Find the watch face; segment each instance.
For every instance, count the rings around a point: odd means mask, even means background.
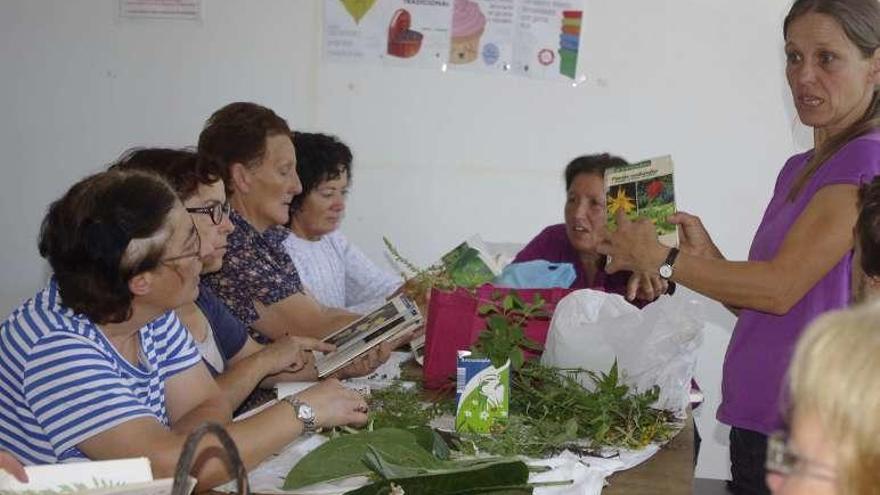
[[[667,264],[665,264],[660,266],[659,270],[659,274],[662,278],[667,279],[671,278],[672,274],[673,274],[673,270],[671,266]]]
[[[301,404],[299,408],[297,416],[302,420],[308,421],[314,419],[314,414],[313,410],[310,405],[305,404]]]

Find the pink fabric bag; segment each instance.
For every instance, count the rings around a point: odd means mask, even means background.
[[[486,284],[472,292],[466,289],[459,289],[450,292],[435,290],[431,292],[427,314],[425,355],[423,372],[425,389],[435,389],[454,385],[456,366],[456,351],[469,349],[485,326],[484,320],[478,313],[479,306],[491,302],[493,293],[499,292],[505,294],[514,291],[525,301],[531,301],[535,293],[540,294],[546,302],[545,307],[551,317],[557,303],[574,289],[555,288],[549,289],[521,289],[499,288]],[[527,337],[543,345],[546,339],[550,324],[549,318],[529,321],[525,329],[525,333]]]

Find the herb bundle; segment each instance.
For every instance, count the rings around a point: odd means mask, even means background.
[[[417,387],[405,389],[398,381],[383,389],[372,390],[368,399],[370,407],[369,424],[371,429],[389,428],[404,428],[427,425],[434,419],[450,411],[454,411],[454,405],[450,408],[446,402],[424,403],[421,388]]]
[[[595,452],[605,447],[639,449],[652,442],[668,440],[673,431],[670,423],[675,420],[670,412],[652,408],[660,391],[656,388],[642,392],[633,391],[620,381],[616,362],[607,373],[596,373],[580,369],[560,370],[529,361],[511,375],[510,417],[507,424],[497,425],[489,435],[459,434],[458,449],[465,454],[486,453],[505,456],[520,455],[539,457],[555,454],[566,448],[581,453]],[[427,425],[442,414],[454,411],[454,399],[448,399],[426,406],[418,389],[407,390],[397,386],[384,391],[376,391],[370,399],[371,413],[376,420],[393,421],[395,426],[403,428]],[[596,385],[593,391],[585,389],[576,378],[584,374]]]
[[[515,291],[511,291],[504,295],[501,291],[497,291],[493,294],[491,302],[478,307],[479,314],[485,317],[487,329],[479,334],[477,342],[470,348],[475,355],[489,358],[495,367],[501,367],[509,359],[514,370],[519,369],[525,361],[525,355],[522,349],[527,349],[540,352],[544,349],[541,345],[525,336],[524,326],[527,321],[540,318],[547,318],[549,314],[544,310],[545,302],[541,296],[536,293],[531,303],[524,302]]]

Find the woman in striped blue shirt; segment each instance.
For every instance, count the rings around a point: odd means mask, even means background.
[[[205,367],[192,340],[172,309],[196,299],[202,261],[214,248],[208,243],[202,246],[196,226],[167,182],[152,174],[133,171],[109,171],[81,180],[49,208],[40,233],[40,253],[49,261],[54,273],[47,286],[15,311],[0,327],[0,446],[25,464],[34,464],[149,456],[156,477],[171,476],[187,433],[206,420],[225,424],[240,450],[245,464],[251,467],[311,428],[366,422],[366,404],[356,393],[344,389],[335,381],[327,381],[300,394],[297,401],[282,402],[245,421],[231,424],[231,409]],[[222,460],[209,455],[215,445],[207,441],[197,456],[199,487],[210,488],[229,478]],[[304,404],[310,406],[311,417],[303,417]]]

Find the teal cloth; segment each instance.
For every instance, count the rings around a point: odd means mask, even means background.
[[[554,263],[544,260],[533,260],[524,262],[509,264],[494,281],[494,285],[502,287],[517,288],[569,288],[576,279],[575,267],[570,263]]]

